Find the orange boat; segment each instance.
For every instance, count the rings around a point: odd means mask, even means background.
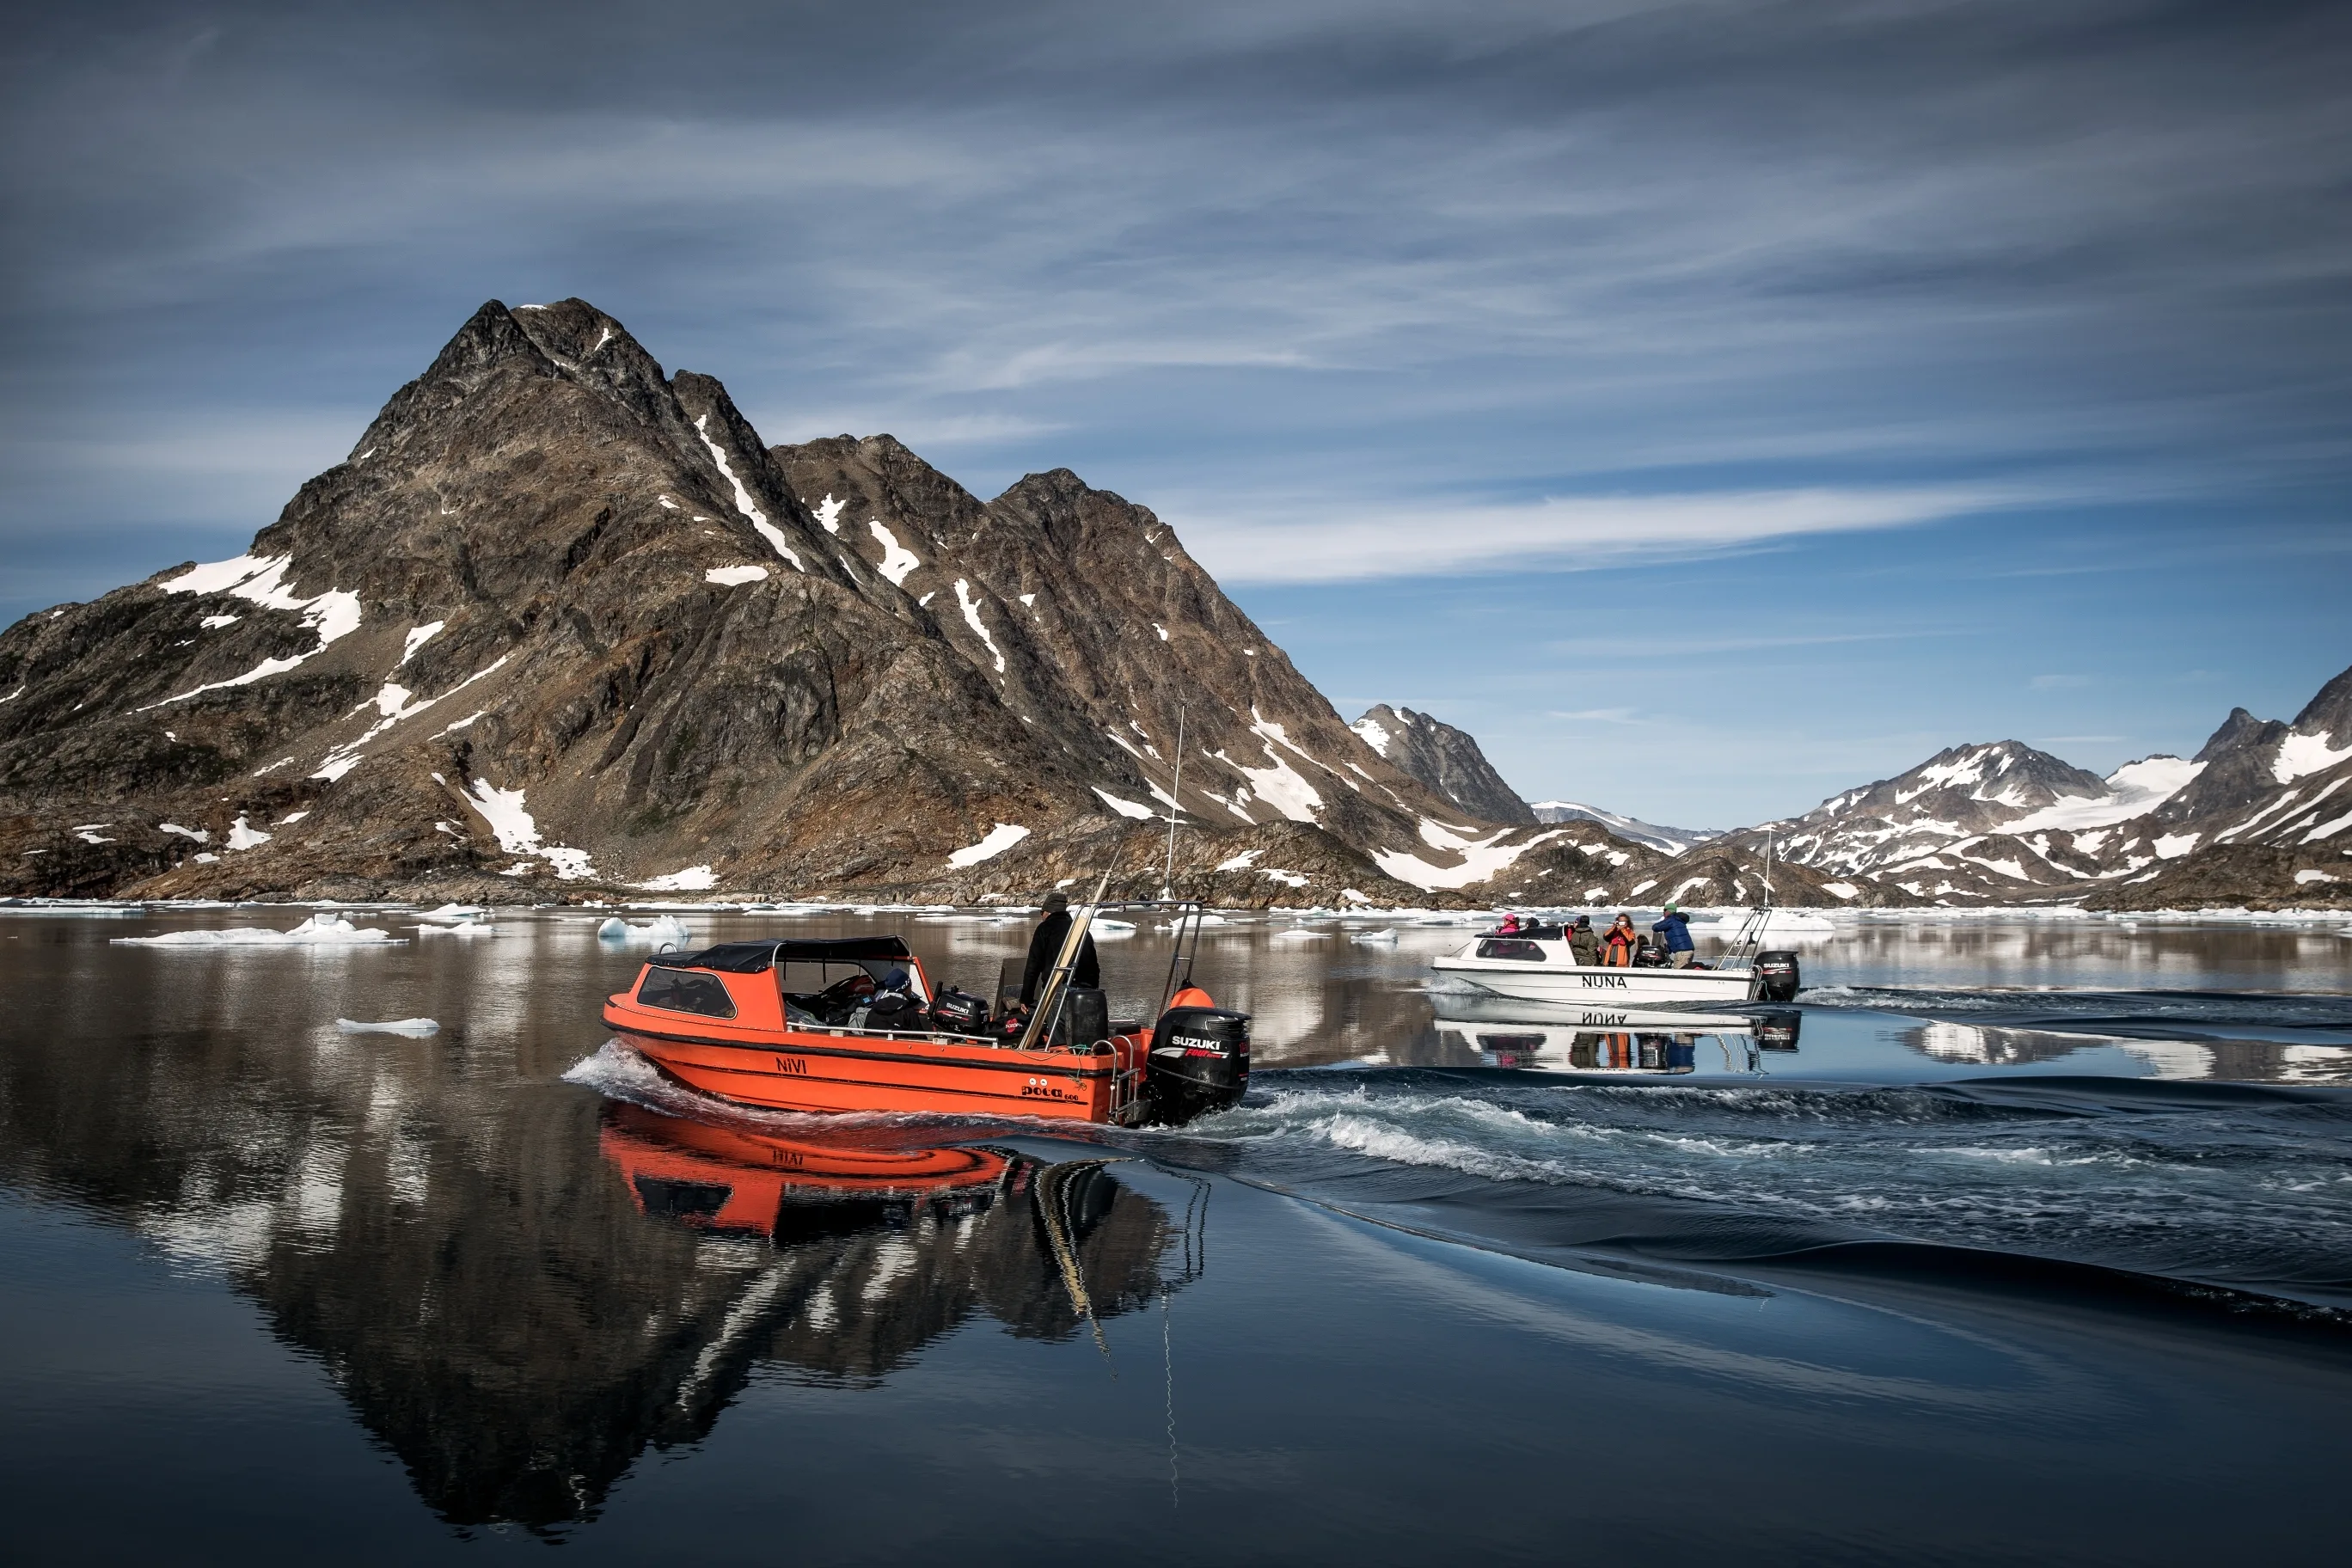
[[[1102,992],[1068,983],[1097,905],[1074,911],[1072,929],[1034,1011],[1012,1020],[991,1020],[979,999],[939,991],[903,939],[894,936],[724,942],[691,954],[661,954],[645,964],[631,990],[608,996],[602,1016],[622,1041],[674,1080],[697,1090],[752,1106],[814,1112],[908,1112],[1043,1117],[1116,1124],[1177,1124],[1238,1101],[1246,1085],[1249,1054],[1248,1015],[1216,1007],[1208,994],[1191,984],[1181,921],[1161,1013],[1151,1026],[1110,1023]],[[1185,906],[1198,949],[1197,906]]]

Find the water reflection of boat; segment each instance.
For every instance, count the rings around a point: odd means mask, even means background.
[[[1793,1008],[1750,1015],[1620,1009],[1555,1007],[1532,1019],[1526,1005],[1504,1006],[1450,1006],[1437,1018],[1437,1029],[1478,1053],[1483,1065],[1534,1070],[1607,1073],[1690,1074],[1702,1066],[1702,1052],[1720,1056],[1722,1070],[1745,1073],[1761,1071],[1760,1051],[1796,1050],[1801,1020]]]
[[[908,1147],[904,1131],[888,1128],[844,1130],[818,1139],[793,1139],[680,1120],[623,1102],[607,1108],[599,1144],[606,1161],[624,1174],[640,1212],[701,1230],[787,1240],[794,1236],[857,1228],[907,1213],[919,1198],[952,1208],[957,1195],[992,1194],[1013,1165],[1012,1156],[982,1146]]]
[[[861,1381],[874,1379],[977,1307],[1024,1337],[1063,1338],[1138,1307],[1198,1277],[1206,1206],[1187,1210],[1181,1222],[1112,1173],[1118,1159],[1046,1160],[993,1145],[929,1145],[919,1130],[868,1126],[784,1132],[681,1119],[617,1100],[604,1110],[599,1149],[647,1219],[725,1242],[758,1241],[767,1257],[756,1321],[767,1358]]]

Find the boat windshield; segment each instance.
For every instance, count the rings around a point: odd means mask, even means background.
[[[860,974],[867,975],[877,987],[883,985],[894,972],[904,971],[908,993],[925,1004],[932,1000],[919,965],[910,961],[883,958],[877,959],[818,961],[793,960],[775,966],[780,989],[788,996],[804,997],[818,995],[835,984]]]

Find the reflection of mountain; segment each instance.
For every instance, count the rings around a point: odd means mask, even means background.
[[[620,1112],[494,1049],[270,1030],[271,997],[207,977],[156,1016],[139,1017],[140,1000],[93,991],[70,1028],[27,1027],[0,1058],[0,1180],[84,1205],[137,1230],[178,1259],[219,1273],[259,1304],[277,1336],[318,1361],[363,1426],[400,1458],[422,1500],[452,1524],[511,1521],[545,1529],[588,1518],[645,1449],[698,1440],[760,1363],[854,1386],[879,1381],[925,1344],[982,1316],[1026,1337],[1068,1337],[1084,1325],[1037,1202],[1040,1175],[1064,1221],[1076,1281],[1099,1317],[1127,1310],[1184,1277],[1163,1261],[1184,1238],[1160,1205],[1118,1182],[1117,1167],[946,1151],[927,1176],[791,1225],[782,1193],[766,1226],[734,1231],[697,1221],[698,1197],[677,1186],[649,1205],[627,1169],[599,1155],[622,1136],[657,1148],[661,1119]],[[728,1184],[754,1164],[720,1146],[679,1149],[680,1178]],[[955,1171],[992,1173],[961,1185]]]
[[[2084,1037],[2068,1037],[2028,1028],[1988,1026],[1940,1021],[1923,1023],[1903,1032],[1902,1044],[1935,1059],[1955,1063],[1996,1066],[2025,1065],[2054,1060],[2099,1042]]]

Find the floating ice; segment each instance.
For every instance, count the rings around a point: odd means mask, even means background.
[[[663,915],[646,922],[631,922],[617,917],[610,918],[601,923],[596,932],[599,942],[625,944],[650,943],[658,952],[682,951],[692,939],[692,933],[685,922],[672,916]]]
[[[168,947],[273,946],[337,946],[390,944],[401,942],[381,928],[355,928],[349,920],[331,914],[319,914],[287,931],[253,927],[182,931],[139,937],[111,939],[115,944]]]
[[[416,1017],[379,1022],[367,1022],[338,1017],[336,1026],[340,1031],[350,1034],[380,1033],[415,1037],[429,1036],[439,1032],[440,1025],[431,1017]]]

